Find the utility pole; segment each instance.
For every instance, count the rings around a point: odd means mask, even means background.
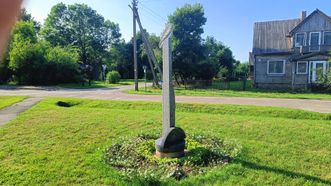
[[[135,12],[137,9],[137,5],[138,1],[136,0],[132,0],[133,19],[133,48],[134,64],[134,75],[135,87],[135,91],[137,91],[139,90],[138,85],[138,72],[137,55],[137,51],[136,34],[136,16]]]
[[[154,81],[154,83],[153,84],[157,86],[159,85],[158,82],[157,77],[155,71],[155,67],[158,70],[162,79],[162,71],[157,62],[153,51],[150,43],[148,39],[144,29],[142,26],[139,15],[137,9],[133,10],[133,11],[136,16],[136,20],[138,24],[143,41],[145,48],[147,52],[148,61],[149,61],[153,77]]]
[[[162,71],[156,60],[156,59],[155,55],[153,51],[150,43],[143,27],[142,26],[139,15],[137,9],[137,0],[133,0],[132,5],[133,6],[129,5],[133,12],[134,22],[134,51],[136,51],[136,45],[135,41],[136,41],[135,37],[136,29],[136,24],[137,22],[141,33],[141,34],[143,42],[144,45],[147,53],[148,61],[150,65],[151,70],[153,77],[153,85],[158,86],[159,86],[158,80],[155,70],[156,69],[158,70],[162,79]],[[136,52],[134,52],[135,56],[136,58]],[[138,87],[138,82],[136,86]],[[136,92],[138,89],[137,87]]]

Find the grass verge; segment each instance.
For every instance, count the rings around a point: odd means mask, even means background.
[[[0,96],[0,109],[2,109],[9,106],[13,104],[21,101],[27,98],[23,96]]]
[[[262,98],[260,97],[267,98],[276,98],[299,99],[312,99],[331,100],[331,94],[313,93],[298,93],[280,92],[269,90],[249,90],[245,91],[235,90],[229,90],[207,89],[192,89],[176,88],[175,91],[176,95],[187,96],[199,96],[222,97],[243,97]],[[151,95],[161,95],[161,89],[154,88],[150,87],[149,87],[145,90],[146,89],[141,89],[137,92],[132,89],[124,91],[125,92],[130,94]]]
[[[138,179],[131,179],[120,174],[104,162],[103,157],[106,150],[113,144],[117,143],[121,137],[132,137],[142,133],[161,133],[161,105],[157,103],[150,103],[107,101],[61,98],[49,98],[36,105],[0,129],[0,185],[114,185],[142,185],[147,184]],[[206,136],[213,136],[238,142],[243,148],[239,157],[232,163],[223,167],[213,169],[204,175],[189,178],[179,181],[172,180],[160,183],[164,185],[331,185],[331,141],[331,121],[326,119],[322,120],[319,116],[324,118],[325,114],[314,113],[286,108],[281,116],[272,114],[280,112],[281,108],[261,107],[262,108],[246,106],[245,111],[251,113],[233,112],[235,106],[214,105],[178,104],[176,123],[189,134],[200,134]],[[65,108],[56,106],[56,102],[60,100],[75,103],[72,107]],[[305,117],[311,114],[315,116]],[[255,109],[256,114],[252,115]]]

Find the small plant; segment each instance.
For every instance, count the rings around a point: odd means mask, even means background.
[[[110,71],[112,72],[108,72],[106,78],[107,82],[111,84],[115,84],[119,82],[121,77],[119,73],[120,72],[114,71]]]
[[[220,139],[201,136],[188,136],[186,140],[186,156],[181,158],[158,158],[154,155],[155,151],[154,143],[157,138],[157,135],[141,135],[131,139],[121,140],[121,142],[115,144],[108,149],[105,154],[105,160],[109,165],[118,170],[126,176],[142,179],[146,182],[156,184],[156,181],[161,181],[167,179],[171,179],[180,180],[186,177],[202,174],[215,167],[221,167],[228,163],[240,153],[241,147],[234,143],[230,143]]]

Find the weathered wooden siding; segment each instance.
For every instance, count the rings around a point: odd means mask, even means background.
[[[292,76],[291,75],[292,68],[290,63],[288,60],[288,56],[257,56],[256,59],[255,68],[256,72],[255,73],[256,83],[281,84],[287,84],[291,83]],[[285,60],[285,74],[279,75],[271,75],[267,74],[267,61],[270,60]]]
[[[292,77],[294,80],[294,88],[304,89],[307,88],[308,82],[308,73],[306,74],[297,74],[296,71],[297,66],[296,62],[291,62],[287,59],[289,59],[289,55],[285,56],[283,55],[281,56],[257,56],[256,58],[257,60],[255,64],[255,71],[256,69],[255,80],[256,86],[257,86],[261,88],[292,88]],[[269,61],[270,60],[285,60],[285,74],[279,75],[273,75],[267,74],[267,61]],[[292,76],[293,70],[294,72],[294,79]]]
[[[295,30],[295,33],[302,32],[315,32],[326,31],[331,31],[331,24],[330,19],[324,16],[319,13],[314,13],[313,15],[308,18],[307,19],[306,21]],[[307,36],[309,37],[309,33]]]
[[[285,52],[289,51],[292,47],[291,39],[287,37],[286,37],[292,29],[300,23],[300,19],[293,19],[291,20],[274,21],[262,22],[258,22],[254,24],[253,47],[253,53],[256,54],[266,53],[279,52]]]

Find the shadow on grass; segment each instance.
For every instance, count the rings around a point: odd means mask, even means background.
[[[310,181],[322,183],[327,185],[331,185],[331,180],[325,180],[318,177],[308,175],[300,173],[298,173],[282,169],[263,165],[258,165],[258,164],[239,159],[239,160],[234,161],[240,163],[245,167],[251,169],[258,170],[262,170],[279,174],[293,178],[302,178],[308,181]]]

